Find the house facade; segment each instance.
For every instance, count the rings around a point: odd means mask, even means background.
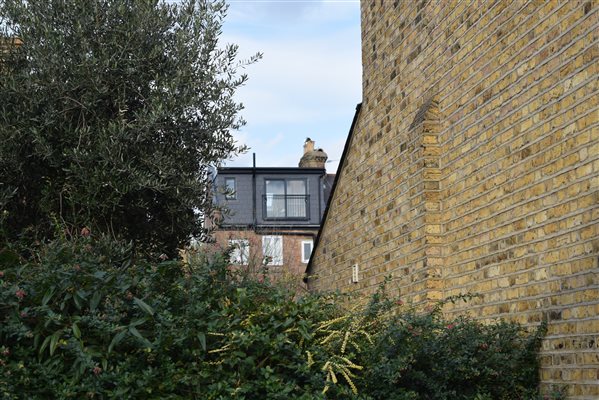
[[[231,263],[237,265],[257,271],[266,269],[272,277],[288,276],[300,282],[311,254],[315,237],[318,233],[329,194],[332,176],[326,173],[325,165],[327,157],[323,150],[314,148],[314,142],[308,139],[304,146],[304,153],[298,167],[277,167],[219,168],[216,177],[216,187],[223,189],[216,196],[217,203],[226,209],[218,228],[214,233],[215,240],[222,247],[232,247]]]
[[[548,331],[541,353],[543,384],[567,385],[570,399],[599,399],[599,113],[598,78],[599,59],[599,3],[592,1],[368,1],[361,1],[362,37],[363,97],[346,145],[327,213],[307,270],[309,288],[371,294],[387,276],[393,277],[389,288],[408,302],[423,304],[459,294],[471,293],[481,295],[467,303],[446,306],[448,315],[467,314],[479,319],[504,318],[532,326],[548,321]]]

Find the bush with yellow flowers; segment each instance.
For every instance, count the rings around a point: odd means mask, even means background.
[[[82,230],[80,234],[22,248],[8,242],[0,247],[0,398],[9,399],[362,399],[366,400],[449,399],[479,400],[536,398],[538,378],[537,352],[542,331],[527,335],[519,326],[502,322],[485,325],[467,319],[445,320],[441,314],[442,303],[427,312],[419,312],[398,300],[386,296],[383,286],[364,306],[349,307],[355,299],[333,294],[299,294],[295,291],[265,279],[230,269],[226,253],[201,252],[186,262],[175,260],[147,260],[128,244]]]

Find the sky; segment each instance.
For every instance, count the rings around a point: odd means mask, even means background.
[[[239,44],[239,57],[246,59],[258,52],[263,54],[262,60],[245,68],[250,80],[236,94],[236,99],[245,105],[241,115],[248,123],[234,135],[237,141],[250,147],[248,152],[224,163],[229,167],[248,167],[252,165],[252,153],[256,153],[257,167],[296,167],[303,153],[303,144],[308,136],[328,154],[327,172],[334,173],[337,169],[357,104],[361,102],[361,70],[360,13],[359,0],[228,0],[229,8],[221,39],[223,43]]]

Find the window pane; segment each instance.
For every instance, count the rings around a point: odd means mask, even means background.
[[[265,260],[266,265],[283,265],[283,245],[281,236],[263,236],[263,253]]]
[[[225,187],[228,193],[225,197],[228,199],[235,199],[236,197],[236,185],[235,178],[226,178],[225,181]]]
[[[286,216],[285,209],[286,206],[285,201],[285,195],[267,195],[267,218],[283,218]]]
[[[230,263],[240,265],[247,265],[249,258],[249,240],[229,240],[228,243],[232,249],[230,255]]]
[[[306,217],[306,180],[287,180],[287,216],[291,218]]]
[[[304,180],[291,180],[287,181],[287,194],[290,195],[305,195],[306,193],[306,181]]]
[[[308,263],[312,251],[313,243],[312,241],[302,241],[302,262],[304,263]]]
[[[281,180],[266,180],[266,193],[269,194],[284,195],[285,193],[285,181]]]
[[[302,217],[306,217],[306,195],[289,195],[286,200],[287,204],[287,217],[294,218]]]
[[[286,205],[285,200],[285,181],[281,180],[266,180],[266,216],[269,218],[284,218],[286,215],[285,209]]]

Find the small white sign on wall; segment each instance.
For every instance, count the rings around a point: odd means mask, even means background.
[[[352,283],[358,283],[359,281],[359,266],[358,264],[354,264],[352,267]]]

